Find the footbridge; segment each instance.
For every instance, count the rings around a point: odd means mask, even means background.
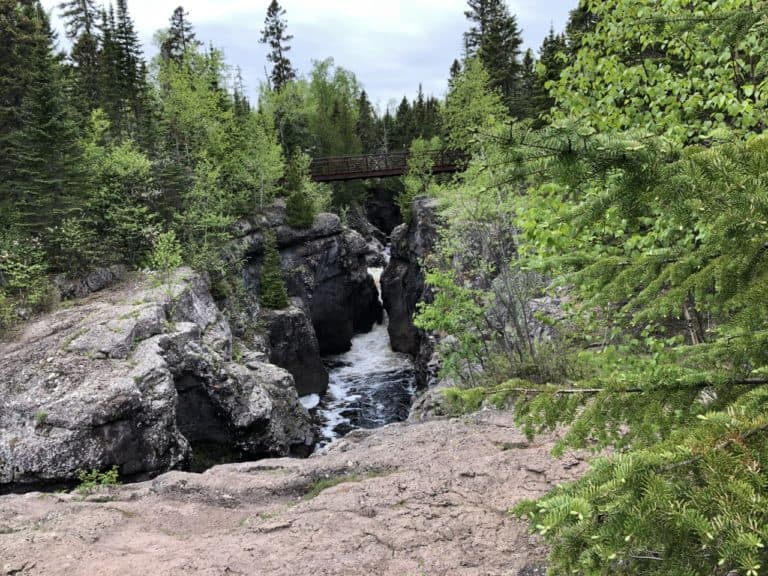
[[[409,151],[360,155],[314,158],[311,163],[310,168],[312,179],[317,182],[327,182],[357,180],[373,178],[381,178],[402,176],[406,172],[408,164]],[[450,150],[436,150],[429,153],[433,161],[432,174],[457,172],[463,169],[466,163],[466,159],[464,155],[456,151]]]

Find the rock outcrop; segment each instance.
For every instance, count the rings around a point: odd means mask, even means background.
[[[60,274],[53,278],[53,283],[59,294],[60,299],[65,300],[76,298],[83,298],[91,294],[102,290],[123,279],[127,273],[126,267],[122,265],[114,265],[114,266],[98,268],[93,270],[82,276],[71,277],[66,274]]]
[[[308,451],[315,439],[308,413],[300,405],[291,375],[266,361],[264,356],[252,351],[241,352],[243,364],[232,360],[233,343],[229,325],[217,308],[203,279],[188,270],[180,270],[165,280],[139,274],[115,288],[109,289],[28,324],[11,342],[0,343],[0,484],[20,485],[71,481],[79,470],[104,469],[116,465],[123,477],[150,475],[188,465],[201,455],[214,462],[226,451],[228,460]]]
[[[385,245],[387,242],[387,235],[376,227],[368,220],[364,209],[360,206],[354,205],[349,208],[346,217],[348,226],[360,234],[367,241],[367,247],[366,262],[368,267],[381,268],[385,267],[386,263],[385,252]]]
[[[26,576],[89,576],[95,574],[130,576],[244,575],[391,576],[439,575],[462,576],[532,576],[545,574],[546,546],[524,521],[509,514],[509,509],[523,499],[536,498],[561,483],[576,478],[586,467],[582,456],[570,453],[555,461],[550,455],[553,440],[542,437],[531,443],[512,423],[511,413],[487,411],[472,416],[413,424],[396,424],[372,432],[356,431],[308,459],[282,459],[218,466],[201,475],[173,471],[149,482],[112,488],[84,497],[78,494],[33,494],[0,497],[0,570]],[[93,502],[109,498],[108,505]]]
[[[301,299],[312,320],[322,355],[346,352],[351,346],[351,338],[356,332],[369,332],[373,325],[381,321],[383,312],[374,281],[367,271],[368,244],[359,233],[343,228],[338,216],[326,213],[317,215],[311,228],[307,230],[296,230],[285,225],[285,208],[283,202],[277,202],[258,221],[243,226],[240,247],[248,262],[246,274],[251,286],[258,291],[261,261],[263,254],[263,232],[269,229],[275,232],[289,295]]]
[[[294,299],[293,303],[288,309],[263,311],[262,316],[267,328],[269,343],[269,361],[286,369],[293,376],[299,395],[324,394],[328,388],[329,375],[320,357],[319,344],[310,320],[302,308],[300,300]]]
[[[382,297],[389,319],[388,329],[392,346],[395,351],[407,353],[415,357],[417,362],[417,376],[421,385],[426,385],[427,365],[432,357],[434,342],[413,324],[413,318],[418,302],[425,301],[429,298],[421,263],[432,251],[438,239],[437,201],[433,199],[418,198],[413,202],[411,222],[397,227],[392,234],[391,259],[381,278]]]

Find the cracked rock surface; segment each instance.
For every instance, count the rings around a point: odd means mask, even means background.
[[[182,269],[163,280],[139,273],[121,284],[35,320],[8,341],[0,343],[0,487],[66,482],[76,478],[78,470],[104,469],[117,466],[122,476],[151,475],[187,464],[192,454],[191,437],[218,431],[217,448],[229,450],[237,456],[286,455],[293,449],[308,448],[315,439],[309,416],[299,403],[292,377],[286,371],[261,360],[257,352],[244,351],[245,365],[233,362],[231,329],[212,299],[207,284],[190,270]]]
[[[486,411],[470,417],[393,425],[371,432],[355,432],[308,459],[274,459],[219,466],[199,475],[173,471],[143,483],[107,489],[84,498],[75,494],[32,494],[0,497],[0,561],[23,575],[189,575],[260,574],[279,575],[510,576],[543,574],[544,547],[523,522],[507,514],[510,507],[523,498],[537,497],[561,482],[576,478],[586,466],[580,455],[571,455],[555,461],[549,455],[551,440],[528,443],[506,412]]]

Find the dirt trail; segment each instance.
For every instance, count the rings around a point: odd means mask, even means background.
[[[530,443],[512,425],[509,413],[489,411],[467,418],[394,425],[370,433],[356,432],[308,460],[279,459],[216,467],[201,475],[173,472],[144,483],[124,486],[83,499],[76,494],[31,494],[0,497],[0,575],[90,576],[253,575],[317,576],[336,575],[449,576],[539,575],[545,550],[524,524],[506,513],[515,502],[542,494],[556,484],[576,477],[586,466],[581,457],[571,456],[555,461],[548,454],[551,442]]]

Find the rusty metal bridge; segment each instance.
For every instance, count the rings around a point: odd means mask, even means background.
[[[324,182],[343,181],[402,176],[407,169],[409,152],[396,152],[361,155],[317,158],[313,159],[310,168],[312,179],[317,182]],[[433,163],[432,174],[456,172],[463,169],[467,159],[460,153],[450,150],[437,150],[428,153],[432,156]]]

